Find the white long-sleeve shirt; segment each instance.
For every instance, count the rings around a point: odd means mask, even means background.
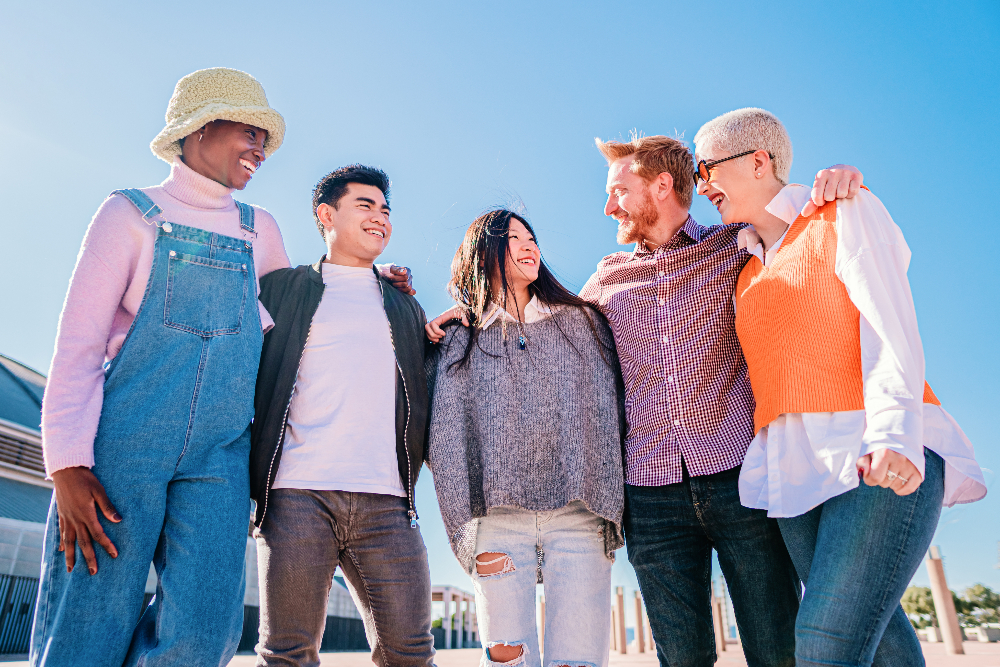
[[[910,253],[901,232],[877,197],[864,190],[854,198],[837,201],[837,242],[835,271],[860,313],[860,336],[865,410],[781,415],[758,432],[749,447],[740,476],[741,502],[747,507],[766,509],[770,517],[797,517],[829,499],[858,486],[857,458],[887,447],[904,455],[924,474],[924,446],[938,454],[946,461],[944,506],[980,500],[987,490],[971,443],[952,417],[939,406],[923,403],[924,358],[907,276]],[[803,185],[787,185],[766,207],[768,212],[791,225],[808,199],[811,191]],[[750,250],[767,268],[784,241],[784,236],[765,253],[760,244]]]

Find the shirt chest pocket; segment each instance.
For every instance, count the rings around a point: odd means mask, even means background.
[[[240,333],[249,284],[247,264],[220,260],[170,251],[168,256],[167,279],[164,310],[164,325],[206,337]]]

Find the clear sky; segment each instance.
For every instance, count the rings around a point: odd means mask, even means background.
[[[314,262],[324,250],[310,213],[310,189],[324,173],[350,162],[380,165],[392,178],[393,237],[384,258],[414,268],[419,300],[432,317],[450,304],[445,291],[451,257],[467,225],[488,206],[520,202],[535,227],[545,259],[568,286],[579,290],[601,257],[616,250],[614,222],[603,216],[606,167],[592,139],[626,137],[631,130],[691,138],[703,122],[734,108],[759,105],[783,119],[795,146],[792,181],[809,182],[817,170],[841,161],[858,165],[905,234],[914,255],[909,273],[921,326],[930,384],[971,438],[992,487],[1000,461],[996,423],[1000,366],[997,339],[1000,272],[996,249],[1000,43],[1000,4],[987,2],[558,3],[528,2],[481,3],[107,3],[5,2],[0,30],[0,131],[5,147],[0,166],[0,352],[47,371],[62,300],[86,226],[102,201],[113,189],[157,184],[169,169],[149,151],[177,79],[197,69],[224,65],[253,73],[288,123],[284,145],[238,196],[275,214],[293,264]],[[935,541],[942,546],[952,589],[982,582],[999,589],[1000,491],[995,488],[984,502],[944,511]],[[429,473],[418,484],[418,504],[434,582],[472,589],[447,546]],[[615,584],[635,588],[634,575],[622,550],[614,570]],[[715,210],[699,197],[692,212],[703,225],[719,222]],[[922,566],[914,581],[928,580]]]

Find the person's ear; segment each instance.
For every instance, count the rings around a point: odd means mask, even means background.
[[[655,183],[655,196],[658,201],[665,201],[673,191],[673,176],[668,172],[663,172],[657,176]]]
[[[753,154],[754,168],[754,174],[756,178],[762,178],[767,172],[770,167],[771,158],[768,152],[763,150],[758,150]]]
[[[317,207],[316,214],[328,234],[333,228],[333,220],[334,208],[326,203],[322,203]]]

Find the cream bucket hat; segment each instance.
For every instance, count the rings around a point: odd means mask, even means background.
[[[264,146],[265,156],[271,156],[282,144],[285,127],[283,117],[269,106],[263,87],[253,76],[241,71],[222,67],[199,70],[183,77],[176,86],[165,116],[166,126],[151,143],[151,150],[158,157],[170,163],[181,153],[181,140],[209,122],[220,119],[249,124],[267,130],[267,136]]]

